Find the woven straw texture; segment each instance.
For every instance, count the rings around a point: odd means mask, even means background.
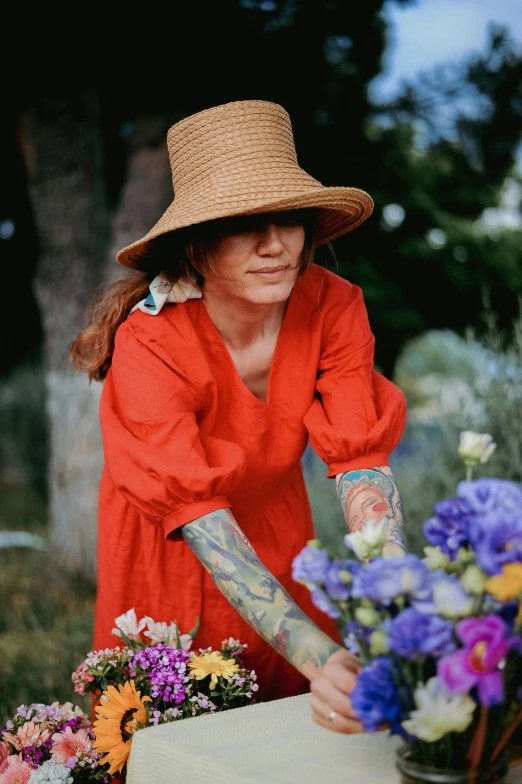
[[[400,780],[395,768],[395,749],[399,742],[386,734],[345,736],[324,729],[312,722],[308,695],[291,698],[177,722],[139,731],[133,739],[127,784],[175,784],[193,782],[201,784],[316,784],[323,782],[331,784],[397,784]]]
[[[298,166],[290,118],[280,105],[264,101],[237,101],[202,111],[173,125],[168,132],[167,140],[175,199],[149,233],[117,254],[117,260],[125,266],[138,268],[145,258],[152,242],[160,235],[180,228],[223,217],[311,207],[319,208],[318,225],[314,242],[319,246],[359,226],[372,212],[373,202],[370,196],[360,189],[349,187],[325,187]]]

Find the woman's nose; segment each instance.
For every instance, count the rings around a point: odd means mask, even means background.
[[[280,227],[275,224],[268,224],[261,233],[258,248],[258,253],[261,255],[278,255],[284,250],[284,244],[282,240]]]

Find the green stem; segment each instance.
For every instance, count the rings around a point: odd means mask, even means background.
[[[452,765],[452,750],[451,735],[449,732],[445,737],[445,741],[446,763],[446,769],[450,769]]]
[[[467,464],[466,471],[466,481],[471,481],[473,476],[473,471],[474,465],[472,464]]]

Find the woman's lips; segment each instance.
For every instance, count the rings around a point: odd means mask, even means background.
[[[268,268],[264,268],[260,270],[255,270],[250,273],[253,274],[265,280],[276,282],[280,280],[285,274],[288,268],[286,265],[282,267],[277,267],[272,269]]]

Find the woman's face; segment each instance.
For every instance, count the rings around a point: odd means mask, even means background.
[[[240,216],[219,221],[219,235],[212,249],[212,269],[205,274],[205,290],[256,304],[268,304],[282,302],[288,299],[299,271],[301,253],[304,247],[305,233],[299,211],[287,211],[248,216]]]

